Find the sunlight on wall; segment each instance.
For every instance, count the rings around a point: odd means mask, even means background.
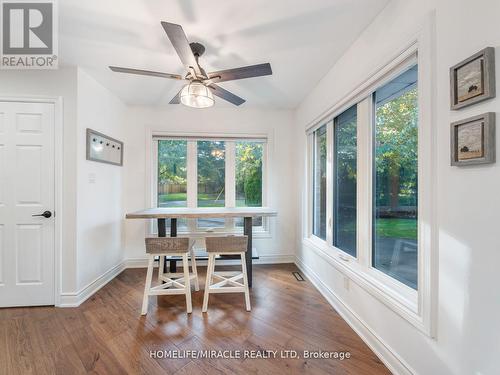
[[[444,231],[440,231],[439,237],[440,249],[453,249],[453,251],[441,251],[439,260],[440,268],[439,276],[440,282],[439,297],[441,301],[439,315],[441,324],[439,328],[438,336],[438,340],[443,341],[449,341],[452,347],[460,345],[463,337],[465,320],[467,312],[466,309],[469,308],[469,288],[471,251],[470,247],[448,233]],[[449,333],[447,337],[441,334],[445,331]],[[454,369],[458,374],[460,372],[458,368]],[[444,324],[448,326],[446,329],[443,328]]]

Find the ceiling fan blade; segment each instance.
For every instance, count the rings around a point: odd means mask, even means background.
[[[168,103],[171,104],[179,104],[181,103],[180,96],[182,89],[171,99],[172,100]]]
[[[213,94],[237,106],[242,105],[245,101],[245,100],[230,92],[226,90],[221,87],[214,84],[209,85],[211,86],[207,86],[211,91]]]
[[[112,66],[108,67],[114,72],[133,74],[139,75],[150,76],[172,79],[182,80],[184,78],[180,75],[176,74],[165,73],[152,71],[135,69]]]
[[[166,33],[174,48],[179,56],[182,63],[188,69],[193,68],[197,76],[203,76],[203,75],[196,59],[191,49],[190,45],[186,36],[183,30],[182,26],[175,24],[161,21],[161,23]]]
[[[263,76],[272,75],[272,71],[271,66],[268,62],[263,64],[260,64],[249,66],[231,69],[208,73],[209,80],[216,83],[221,82],[242,79]]]

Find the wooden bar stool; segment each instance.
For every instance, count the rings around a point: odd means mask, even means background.
[[[189,256],[191,263],[192,273],[190,273],[190,279],[194,279],[195,291],[199,291],[199,284],[197,270],[196,260],[194,252],[194,248],[195,240],[190,238],[189,252]],[[175,272],[165,273],[165,260],[166,256],[162,255],[159,258],[158,281],[163,282],[169,282],[171,278],[170,275],[178,278],[183,277],[183,273],[179,273]]]
[[[168,295],[185,294],[186,298],[187,313],[192,313],[191,291],[190,280],[194,278],[196,290],[199,290],[195,258],[192,250],[194,243],[188,238],[170,237],[145,238],[146,248],[146,252],[149,257],[142,309],[142,315],[147,314],[148,304],[148,297],[152,295]],[[163,273],[162,260],[164,256],[178,256],[182,258],[183,266],[183,273]],[[151,288],[154,260],[155,256],[160,256],[159,280],[166,282]],[[188,255],[191,255],[193,274],[189,273]]]
[[[226,237],[209,237],[205,238],[206,244],[206,250],[208,253],[208,261],[206,282],[205,286],[202,312],[207,312],[209,295],[211,293],[245,293],[246,310],[251,311],[249,292],[245,254],[247,250],[248,236],[228,236]],[[242,267],[242,271],[215,272],[215,257],[222,254],[225,255],[240,255]]]

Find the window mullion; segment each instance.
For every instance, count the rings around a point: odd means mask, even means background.
[[[187,207],[192,208],[197,208],[197,191],[198,187],[197,164],[197,145],[196,141],[188,141],[187,144]],[[188,219],[188,226],[190,233],[196,230],[196,219]]]
[[[152,207],[158,207],[158,166],[159,162],[158,149],[158,140],[153,139],[152,144],[152,151],[151,149],[152,157],[151,184],[150,195],[151,193],[150,199]],[[157,233],[157,220],[151,220],[148,226],[149,235]]]
[[[236,199],[236,191],[235,187],[236,173],[236,169],[235,142],[227,141],[225,147],[226,147],[225,162],[225,169],[226,167],[225,176],[226,177],[225,184],[225,188],[226,192],[225,197],[225,203],[226,207],[235,207]]]
[[[262,150],[262,207],[269,207],[267,188],[268,184],[268,145],[266,144]],[[262,226],[265,230],[269,228],[269,222],[268,217],[262,217]]]
[[[152,158],[153,162],[152,171],[151,176],[152,174],[151,197],[151,203],[153,207],[158,207],[158,166],[159,162],[158,151],[158,140],[153,139],[152,146]]]
[[[371,95],[359,103],[357,111],[358,116],[357,139],[358,137],[357,158],[357,203],[358,207],[357,224],[357,243],[359,264],[366,268],[370,267],[371,261],[372,235],[372,211],[371,207],[372,195],[372,149],[373,109],[372,97]]]
[[[333,135],[334,131],[333,126],[333,119],[327,125],[327,143],[326,178],[326,241],[330,246],[333,242],[333,188],[334,184],[333,167],[333,160],[334,148]]]
[[[307,142],[306,146],[307,152],[307,162],[306,171],[307,179],[306,183],[307,217],[307,221],[303,227],[304,237],[307,238],[311,237],[313,233],[313,221],[314,213],[313,215],[314,205],[314,157],[315,159],[314,150],[314,133],[312,133],[307,135]]]
[[[226,141],[225,144],[225,206],[229,208],[234,208],[236,205],[236,149],[234,141]],[[226,219],[225,224],[227,230],[232,230],[234,227],[234,219]]]

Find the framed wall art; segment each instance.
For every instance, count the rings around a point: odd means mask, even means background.
[[[484,164],[495,162],[495,113],[491,112],[472,117],[467,119],[455,122],[451,124],[451,165],[456,166]]]
[[[495,86],[495,49],[492,47],[487,47],[465,60],[454,66],[450,70],[451,98],[451,109],[455,110],[495,97],[496,93]]]
[[[123,142],[110,137],[94,130],[86,128],[86,159],[88,160],[110,164],[121,166],[123,165]]]

